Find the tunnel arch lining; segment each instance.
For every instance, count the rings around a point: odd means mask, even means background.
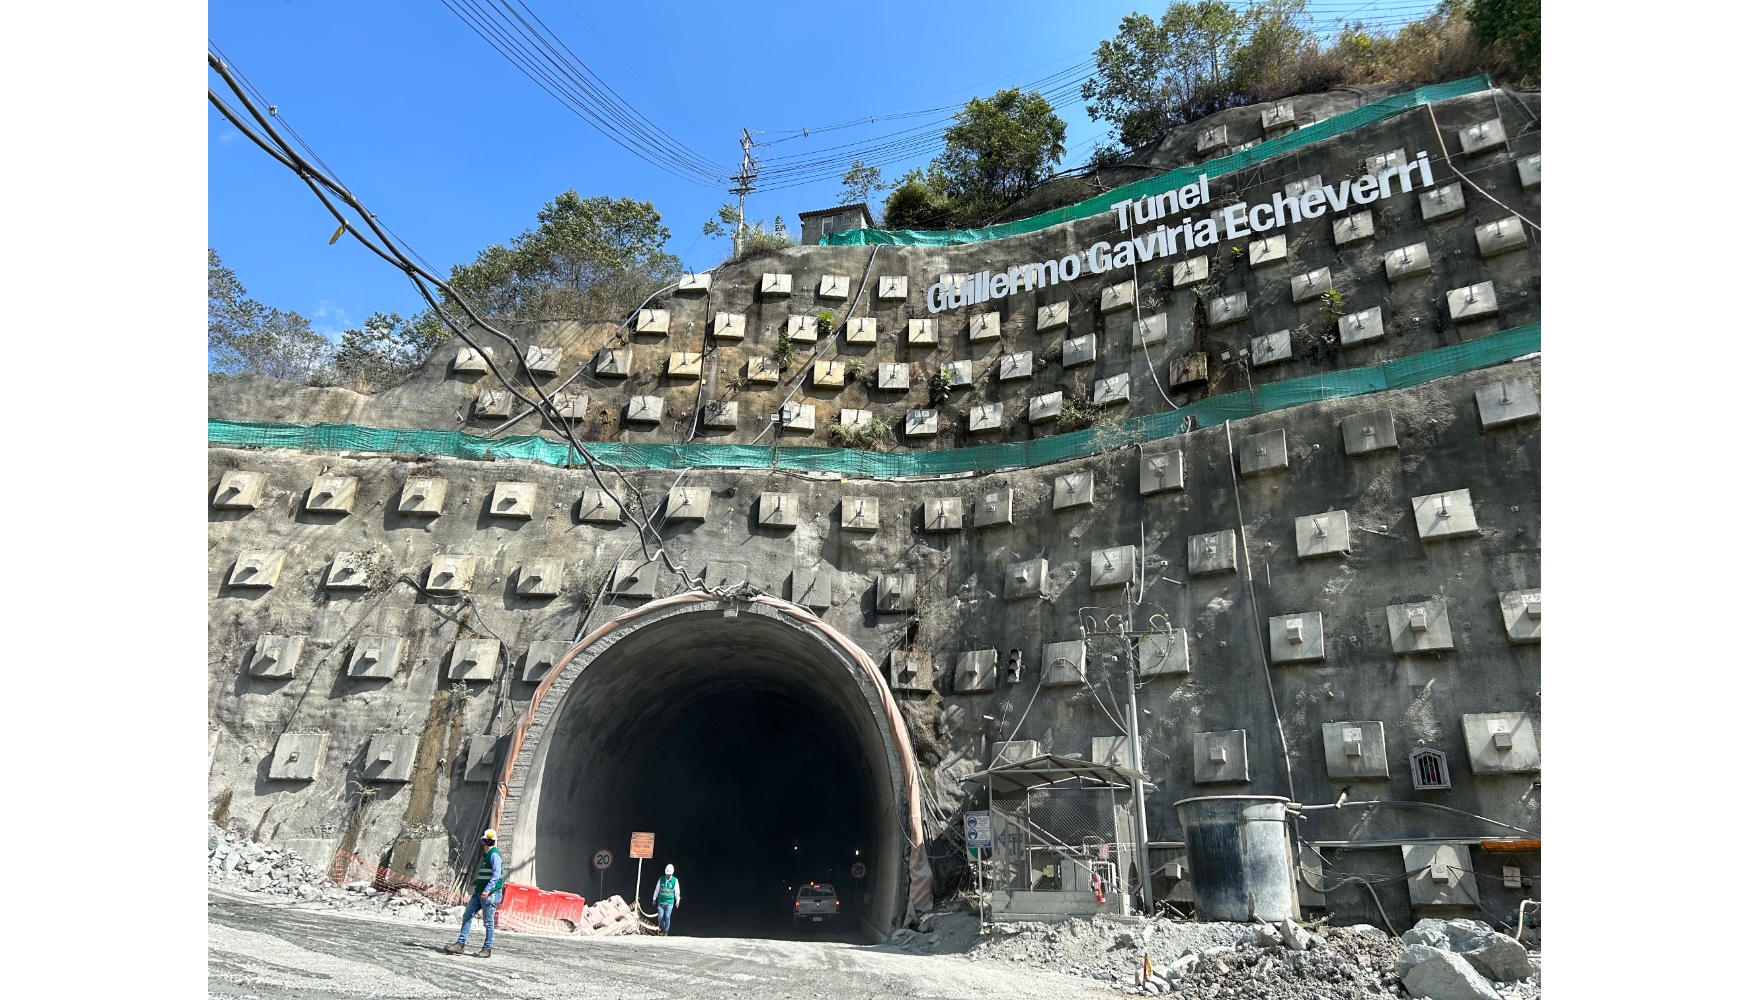
[[[584,710],[572,703],[590,666],[608,662],[635,636],[657,630],[686,629],[690,621],[720,625],[726,616],[756,615],[749,625],[784,628],[794,639],[792,647],[808,651],[798,657],[806,671],[843,671],[839,679],[812,677],[813,681],[854,687],[854,701],[867,709],[879,750],[886,786],[874,789],[882,805],[877,823],[886,844],[880,873],[893,892],[878,891],[877,930],[890,930],[911,903],[927,898],[929,871],[922,842],[917,766],[904,721],[878,667],[861,648],[802,607],[762,595],[751,599],[697,591],[652,602],[601,626],[566,652],[540,686],[504,753],[493,816],[510,878],[539,885],[538,840],[540,803],[549,754],[562,735],[567,715]],[[864,738],[865,750],[875,752],[873,742]]]

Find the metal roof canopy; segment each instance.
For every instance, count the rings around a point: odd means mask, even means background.
[[[1099,764],[1047,753],[1027,760],[998,765],[968,776],[966,781],[984,779],[994,791],[1021,791],[1071,778],[1082,778],[1129,790],[1132,780],[1140,781],[1147,788],[1155,787],[1144,774],[1117,765]]]

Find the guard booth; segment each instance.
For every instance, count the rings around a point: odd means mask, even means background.
[[[992,845],[982,875],[990,897],[991,919],[1023,920],[1102,913],[1131,914],[1135,909],[1133,898],[1142,877],[1135,835],[1132,779],[1151,789],[1149,779],[1127,768],[1047,754],[1021,761],[999,764],[968,777],[986,786],[990,806]]]

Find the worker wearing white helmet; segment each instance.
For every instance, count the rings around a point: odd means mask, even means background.
[[[473,918],[476,912],[481,912],[485,930],[485,939],[477,957],[491,958],[495,929],[495,911],[501,901],[504,878],[502,858],[496,846],[496,831],[488,828],[481,836],[482,856],[476,875],[473,893],[467,901],[458,939],[444,949],[449,954],[460,954],[464,951]]]
[[[659,933],[666,936],[669,932],[672,914],[680,900],[680,885],[674,874],[675,869],[673,863],[666,865],[663,877],[659,879],[653,893],[653,898],[658,910]]]

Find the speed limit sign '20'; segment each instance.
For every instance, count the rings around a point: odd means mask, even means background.
[[[862,861],[857,861],[851,867],[851,874],[854,879],[861,879],[865,877],[867,871],[866,866]]]
[[[600,849],[594,853],[593,860],[593,865],[596,870],[601,871],[610,868],[613,862],[613,856],[610,850],[604,849]]]

